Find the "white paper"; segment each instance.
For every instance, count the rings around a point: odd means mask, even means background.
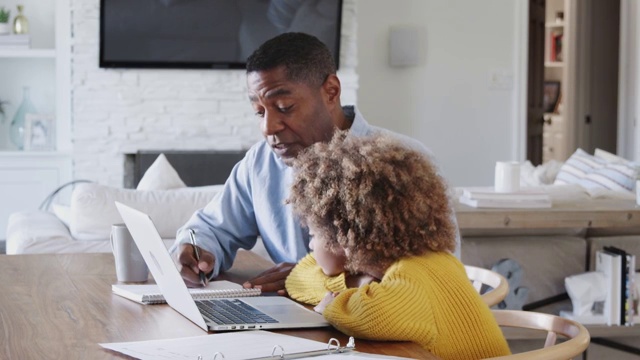
[[[368,354],[357,352],[348,352],[350,353],[338,354],[334,354],[311,357],[301,358],[303,359],[320,360],[332,360],[336,359],[341,360],[339,359],[348,360],[357,360],[380,359],[408,359],[410,358],[397,357],[382,355]]]
[[[275,346],[279,345],[288,354],[310,351],[325,350],[328,344],[302,338],[263,331],[254,331],[214,334],[193,337],[133,342],[109,343],[99,344],[104,348],[116,351],[138,359],[164,359],[197,360],[199,355],[208,360],[213,359],[215,352],[223,353],[225,360],[239,360],[271,356]],[[277,354],[281,353],[278,347]],[[218,355],[218,359],[223,358]]]

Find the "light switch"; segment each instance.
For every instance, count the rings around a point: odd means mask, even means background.
[[[511,90],[513,87],[513,74],[510,70],[504,69],[495,69],[490,72],[489,85],[489,89],[494,90]]]

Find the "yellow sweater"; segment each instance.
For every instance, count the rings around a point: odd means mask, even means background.
[[[445,359],[477,359],[511,354],[509,348],[490,310],[470,283],[463,265],[452,254],[441,252],[402,259],[391,265],[379,283],[373,283],[357,288],[346,289],[344,274],[334,277],[325,276],[311,254],[301,260],[286,279],[286,288],[290,296],[299,301],[314,305],[318,304],[328,291],[341,292],[324,311],[325,318],[338,329],[348,335],[367,339],[397,341],[411,341],[417,343],[435,355]]]

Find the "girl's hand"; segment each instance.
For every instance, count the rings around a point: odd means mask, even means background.
[[[331,303],[338,294],[339,293],[328,292],[318,305],[314,307],[314,311],[318,312],[318,313],[322,314],[327,306]]]

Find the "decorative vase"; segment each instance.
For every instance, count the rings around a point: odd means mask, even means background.
[[[29,27],[27,18],[22,14],[23,9],[23,5],[17,5],[18,13],[14,20],[13,31],[16,34],[27,34],[29,31]]]
[[[24,146],[24,141],[25,119],[26,114],[31,113],[36,113],[37,111],[35,107],[32,103],[30,97],[30,87],[24,87],[23,92],[23,99],[14,116],[10,125],[10,138],[13,144],[17,146],[19,150],[23,150]]]

